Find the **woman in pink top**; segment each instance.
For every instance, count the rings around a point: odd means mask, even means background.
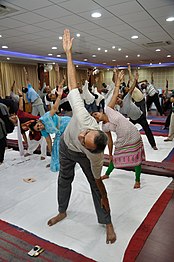
[[[121,114],[117,111],[114,110],[114,108],[119,91],[120,81],[121,83],[124,74],[122,70],[118,75],[116,84],[113,95],[110,102],[106,108],[105,113],[99,112],[95,112],[92,114],[98,122],[103,121],[102,128],[107,134],[109,139],[108,145],[109,151],[110,164],[106,173],[102,178],[104,179],[108,178],[114,167],[118,168],[131,167],[133,166],[135,169],[135,183],[134,188],[140,188],[140,184],[141,164],[144,159],[145,161],[145,154],[143,144],[140,133],[136,127],[127,119]],[[113,142],[111,132],[115,132],[117,137],[115,142]],[[115,148],[114,153],[112,156],[113,147],[114,143]],[[133,84],[134,86],[136,83],[136,77]]]

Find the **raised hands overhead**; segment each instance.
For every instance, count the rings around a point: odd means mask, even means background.
[[[71,38],[70,33],[71,32],[67,29],[64,30],[63,41],[63,48],[66,54],[70,52],[72,48],[73,39],[75,38]]]
[[[121,72],[118,71],[118,74],[117,79],[121,82],[119,83],[123,82],[124,76],[124,70],[119,71]]]
[[[59,72],[59,66],[57,62],[55,65],[55,71],[58,72]]]

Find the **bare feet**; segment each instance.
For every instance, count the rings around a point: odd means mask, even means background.
[[[159,149],[155,146],[151,147],[155,150],[157,150]]]
[[[65,211],[64,213],[60,213],[56,216],[50,219],[47,223],[49,226],[52,226],[57,223],[64,219],[67,215]]]
[[[101,180],[108,179],[109,179],[109,176],[105,174],[106,175],[101,176]]]
[[[136,189],[140,188],[140,182],[135,182],[134,187],[134,189]]]
[[[171,141],[173,141],[171,139],[167,138],[163,140],[166,142]]]
[[[109,244],[110,243],[111,244],[115,242],[116,240],[116,235],[114,231],[114,229],[112,223],[111,224],[107,224],[106,227],[106,243]]]
[[[23,155],[25,156],[24,157],[30,156],[32,154],[27,153]]]

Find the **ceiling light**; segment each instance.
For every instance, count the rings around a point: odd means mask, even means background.
[[[158,63],[161,64],[161,62]]]
[[[140,57],[140,54],[138,54],[137,57]]]
[[[152,63],[149,64],[152,65]]]
[[[174,17],[170,17],[165,20],[169,22],[170,22],[174,21]]]
[[[3,36],[1,35],[0,35],[1,38]]]
[[[115,46],[112,46],[112,49],[115,49]]]
[[[79,37],[80,37],[80,33],[77,33],[76,36]]]
[[[130,38],[134,39],[138,39],[138,37],[139,36],[135,35]]]
[[[105,50],[105,52],[108,52],[108,50]]]
[[[117,60],[114,59],[111,61],[115,62]]]
[[[48,56],[52,56],[54,54],[49,53]]]
[[[106,63],[107,62],[102,63],[105,65]]]
[[[78,65],[75,66],[78,67]]]
[[[91,14],[91,17],[96,18],[97,18],[101,17],[101,13],[97,12],[95,12]]]
[[[6,45],[2,46],[2,48],[7,49],[8,47],[9,46],[4,46]]]
[[[168,58],[172,56],[171,55],[167,55]]]
[[[88,61],[89,60],[85,58],[84,61]]]
[[[59,55],[58,53],[57,57],[61,57],[60,53]]]
[[[52,50],[56,50],[58,48],[54,46],[53,48],[52,46]]]
[[[59,36],[59,40],[62,40],[64,38],[61,36]]]
[[[93,53],[92,57],[96,57],[95,53],[94,55]]]
[[[7,56],[7,60],[10,60],[9,56],[8,58]]]
[[[121,51],[123,49],[119,48],[118,47],[118,51]]]
[[[99,51],[102,49],[100,48],[96,49]]]
[[[124,56],[127,58],[128,58],[128,55]]]
[[[161,51],[161,49],[157,49],[154,51],[159,52]]]

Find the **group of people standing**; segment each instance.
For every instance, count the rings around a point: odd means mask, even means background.
[[[20,125],[20,129],[24,139],[28,144],[28,151],[26,156],[32,153],[38,145],[41,145],[41,159],[45,159],[46,155],[46,144],[51,155],[51,161],[50,166],[52,171],[59,171],[58,180],[58,192],[57,196],[58,206],[58,214],[47,222],[51,226],[61,221],[66,217],[75,173],[75,164],[79,164],[89,182],[98,222],[102,224],[106,225],[106,243],[114,243],[116,240],[116,234],[111,219],[111,214],[107,191],[102,179],[108,178],[114,168],[134,167],[135,171],[135,181],[134,188],[140,188],[141,165],[145,159],[145,155],[143,143],[141,136],[135,125],[138,122],[143,128],[150,144],[153,149],[157,150],[156,142],[146,119],[146,109],[144,96],[139,85],[148,91],[149,99],[148,106],[154,101],[160,114],[162,114],[158,101],[158,93],[144,81],[142,85],[138,80],[138,71],[136,70],[134,76],[131,73],[130,65],[128,65],[129,79],[128,85],[123,85],[124,79],[124,71],[119,71],[114,69],[114,85],[109,89],[109,96],[105,92],[101,94],[94,85],[90,90],[88,83],[88,78],[84,83],[81,89],[78,88],[75,69],[72,58],[72,54],[73,38],[71,38],[69,30],[65,29],[63,37],[63,47],[67,57],[68,94],[65,96],[72,112],[71,116],[66,116],[58,115],[58,109],[61,104],[64,90],[61,83],[57,87],[54,93],[54,99],[52,99],[48,88],[46,100],[54,101],[51,105],[48,112],[45,111],[42,100],[30,84],[26,70],[25,69],[26,81],[26,86],[22,91],[18,90],[19,100],[19,107],[16,114],[9,115],[6,106],[0,104],[0,141],[1,145],[0,162],[3,163],[6,143],[6,137],[7,133],[13,132],[14,125]],[[104,150],[108,144],[110,163],[105,175],[101,177],[104,155]],[[24,112],[23,99],[23,93],[26,93],[26,98],[32,105],[32,114]],[[12,126],[7,130],[6,118]],[[112,132],[116,133],[116,140],[113,142]],[[52,143],[51,134],[55,134],[54,143]],[[172,140],[173,136],[170,134],[167,141]],[[29,138],[26,137],[26,131],[29,131]],[[102,121],[102,128],[98,123]]]

